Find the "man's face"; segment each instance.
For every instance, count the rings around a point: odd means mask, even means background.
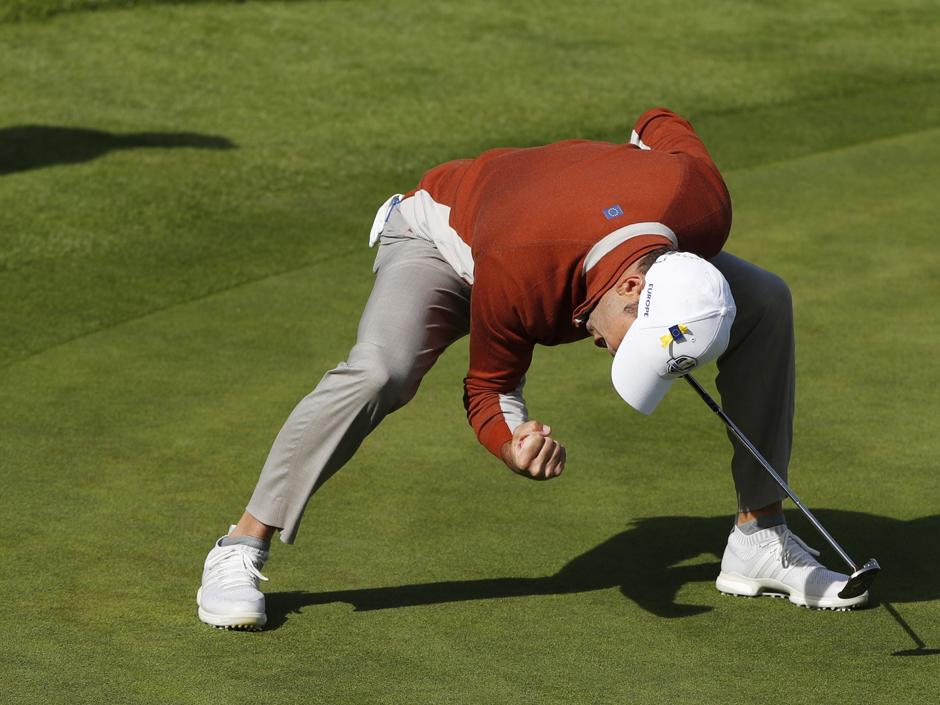
[[[596,346],[607,349],[611,356],[615,354],[628,330],[637,317],[637,306],[640,294],[645,284],[645,277],[642,273],[634,272],[631,268],[621,276],[616,285],[605,293],[589,316],[585,327],[592,336]]]

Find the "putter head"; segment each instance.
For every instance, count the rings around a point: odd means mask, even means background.
[[[844,599],[856,597],[867,591],[877,574],[881,569],[879,563],[874,559],[869,559],[862,567],[854,572],[850,577],[845,586],[839,594],[839,597]]]

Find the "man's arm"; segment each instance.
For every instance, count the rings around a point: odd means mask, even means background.
[[[677,114],[665,108],[654,108],[644,112],[636,121],[631,138],[631,143],[646,149],[686,155],[702,160],[717,171],[715,164],[705,146],[689,122]]]
[[[512,304],[519,296],[513,296],[512,275],[496,261],[477,259],[475,270],[475,281],[471,301],[470,364],[465,383],[464,399],[469,421],[481,443],[516,473],[534,479],[548,479],[561,473],[565,460],[565,449],[550,435],[550,428],[537,421],[530,421],[522,394],[525,373],[530,365],[534,344],[527,338],[519,310]]]
[[[642,114],[635,125],[631,142],[643,149],[674,155],[677,161],[684,166],[685,174],[680,191],[675,194],[674,205],[663,218],[677,234],[680,249],[708,258],[715,256],[722,248],[729,234],[731,225],[731,199],[721,174],[704,144],[688,121],[665,108],[654,108]]]

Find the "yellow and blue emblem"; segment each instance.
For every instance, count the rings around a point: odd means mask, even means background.
[[[669,335],[665,335],[660,338],[663,348],[667,348],[672,342],[679,343],[686,342],[685,334],[690,333],[690,329],[684,324],[676,324],[668,328]]]

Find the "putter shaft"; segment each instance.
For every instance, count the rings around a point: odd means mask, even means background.
[[[819,533],[833,548],[854,573],[858,572],[860,568],[830,534],[756,448],[747,438],[708,393],[689,373],[683,376],[706,403],[722,420],[733,434],[764,468],[810,521]]]

